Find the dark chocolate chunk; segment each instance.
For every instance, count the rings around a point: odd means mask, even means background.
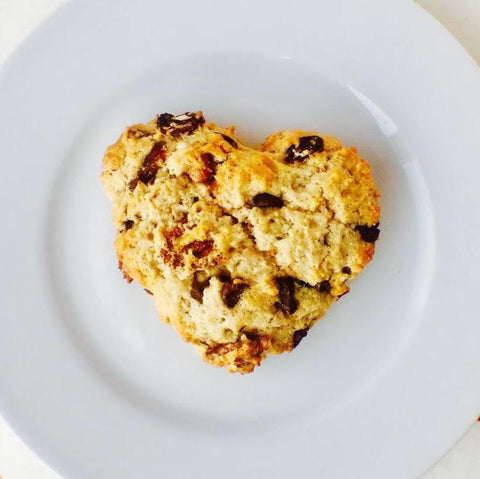
[[[293,346],[294,348],[298,346],[298,345],[302,340],[308,333],[308,328],[304,329],[301,329],[294,332],[293,337]]]
[[[259,337],[259,336],[258,332],[254,331],[246,331],[246,330],[242,333],[251,341],[258,341]]]
[[[201,175],[200,182],[204,184],[211,183],[215,178],[216,169],[217,165],[214,159],[214,156],[210,153],[206,152],[201,154],[201,159],[205,166],[206,167],[200,171]]]
[[[125,230],[124,231],[128,230],[132,228],[134,224],[134,221],[132,220],[127,220],[123,222]]]
[[[291,145],[286,151],[285,161],[288,163],[292,163],[298,161],[303,161],[312,153],[322,152],[324,148],[324,142],[322,138],[314,135],[310,136],[300,137],[298,145]]]
[[[234,279],[223,284],[221,292],[222,297],[223,301],[227,307],[232,308],[238,303],[242,296],[245,289],[246,289],[250,286],[240,279]]]
[[[206,122],[201,112],[187,112],[177,116],[167,113],[161,114],[157,119],[157,126],[162,133],[177,138],[184,134],[190,135]]]
[[[209,286],[210,279],[204,271],[199,270],[194,272],[190,293],[193,299],[194,299],[200,303],[203,303],[203,294],[204,290]]]
[[[286,314],[292,314],[296,311],[298,307],[298,303],[294,296],[295,290],[294,278],[290,277],[280,277],[275,279],[279,290],[279,296],[278,294],[279,301],[275,302],[275,307],[280,310]]]
[[[331,289],[331,285],[329,281],[328,280],[324,280],[322,281],[316,285],[316,289],[320,292],[330,293]]]
[[[360,234],[364,242],[373,243],[378,239],[380,231],[378,227],[380,223],[378,223],[372,226],[363,225],[359,225],[355,226],[355,230],[357,230]]]
[[[351,268],[348,266],[344,266],[341,271],[342,271],[342,273],[349,275],[352,273]]]
[[[225,283],[231,281],[231,275],[229,271],[227,270],[223,270],[219,272],[218,272],[216,276],[220,282]]]
[[[253,201],[254,205],[261,208],[274,207],[281,207],[285,204],[282,199],[269,193],[259,193],[253,197]]]

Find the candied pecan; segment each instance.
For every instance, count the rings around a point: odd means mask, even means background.
[[[164,161],[166,157],[166,147],[165,143],[161,142],[156,142],[152,148],[143,161],[142,168],[138,171],[137,176],[138,180],[145,184],[149,184],[153,183],[156,177],[156,174],[159,168],[159,160]],[[130,189],[135,189],[131,187],[130,185]]]
[[[221,292],[222,297],[223,301],[228,308],[232,308],[238,303],[242,296],[245,289],[246,289],[250,286],[241,279],[237,278],[223,284]]]
[[[276,281],[279,291],[279,296],[278,294],[279,301],[275,302],[275,307],[280,310],[286,314],[293,314],[298,308],[298,303],[294,296],[295,290],[294,278],[290,277],[277,277]]]
[[[189,135],[199,128],[205,121],[202,112],[187,112],[177,116],[167,113],[159,115],[157,119],[157,126],[162,133],[172,136],[173,138],[177,138],[184,134]]]
[[[194,299],[200,303],[203,303],[203,294],[204,290],[209,286],[210,279],[204,271],[199,270],[194,272],[191,287],[190,293],[193,299]]]
[[[212,251],[214,244],[214,240],[195,240],[182,248],[182,251],[186,251],[191,250],[193,255],[197,258],[202,258],[208,255]]]
[[[201,159],[205,166],[205,168],[200,171],[200,182],[204,184],[211,183],[215,178],[216,168],[217,166],[214,157],[211,153],[206,152],[201,154]]]
[[[311,136],[300,137],[298,145],[291,145],[286,151],[285,161],[288,163],[292,163],[296,161],[304,161],[311,153],[322,152],[324,148],[324,142],[322,138],[318,136],[315,135]]]
[[[379,223],[376,224],[371,226],[365,225],[359,225],[355,226],[355,230],[359,232],[361,236],[363,241],[370,243],[373,243],[378,239],[380,231],[378,227]]]
[[[302,340],[308,333],[308,328],[304,328],[306,329],[301,329],[294,332],[293,337],[293,346],[294,348],[298,346],[298,345]]]
[[[253,197],[253,201],[254,205],[260,208],[275,207],[281,207],[285,204],[282,199],[269,193],[259,193]]]

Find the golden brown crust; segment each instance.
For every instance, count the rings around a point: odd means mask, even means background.
[[[345,148],[336,138],[305,131],[282,131],[269,136],[259,149],[251,149],[241,144],[232,127],[226,129],[204,121],[200,112],[176,116],[162,114],[150,122],[126,128],[117,142],[108,148],[103,161],[102,182],[113,205],[113,218],[117,233],[115,246],[122,271],[126,278],[133,278],[152,294],[161,318],[173,325],[185,340],[192,343],[207,362],[234,372],[249,373],[270,353],[276,354],[293,349],[336,299],[349,291],[347,281],[354,278],[373,257],[380,215],[378,195],[368,163],[359,157],[355,147]]]

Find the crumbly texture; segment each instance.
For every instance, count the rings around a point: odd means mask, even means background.
[[[128,281],[135,280],[153,296],[160,318],[170,324],[212,365],[226,367],[230,372],[250,373],[269,353],[278,354],[296,347],[316,321],[323,316],[333,302],[349,291],[347,281],[357,276],[373,256],[380,215],[377,192],[368,163],[360,157],[354,147],[344,147],[333,137],[305,131],[282,131],[271,135],[257,150],[242,145],[233,127],[223,128],[205,121],[201,112],[175,116],[163,113],[147,124],[136,124],[125,129],[116,143],[108,147],[103,161],[102,182],[113,205],[113,219],[117,234],[115,245],[121,270]]]

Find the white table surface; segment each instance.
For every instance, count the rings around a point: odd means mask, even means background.
[[[20,42],[42,21],[67,0],[0,0],[0,64],[15,50]],[[440,21],[458,40],[480,65],[480,0],[416,0],[420,4]],[[0,417],[0,479],[58,479],[57,475],[44,464],[28,449]],[[480,422],[474,424],[457,445],[443,458],[424,475],[421,479],[480,479]],[[479,399],[479,415],[480,413],[480,397]]]

